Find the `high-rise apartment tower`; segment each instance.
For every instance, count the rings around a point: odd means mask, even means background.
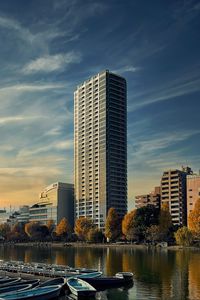
[[[112,73],[107,70],[94,76],[77,87],[74,96],[75,107],[74,112],[75,129],[74,136],[75,150],[74,171],[76,218],[83,216],[92,218],[99,228],[104,228],[106,216],[109,208],[114,207],[121,218],[127,211],[127,109],[126,80],[122,77]]]
[[[161,181],[161,203],[167,203],[169,207],[169,209],[172,219],[172,223],[175,225],[182,226],[187,225],[187,208],[186,183],[187,175],[193,174],[191,168],[187,167],[182,167],[182,170],[174,169],[165,171],[163,174]]]

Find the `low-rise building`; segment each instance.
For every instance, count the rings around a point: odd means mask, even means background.
[[[27,205],[22,205],[24,206],[20,206],[19,209],[18,213],[20,213],[16,216],[18,223],[22,223],[25,224],[29,222],[30,215],[29,210],[29,206]]]
[[[188,218],[190,213],[194,208],[196,202],[200,197],[200,175],[192,174],[194,175],[188,175],[187,178],[187,218]]]
[[[149,193],[150,194],[139,195],[135,197],[135,207],[138,208],[146,206],[149,204],[154,205],[158,208],[160,208],[160,187],[155,187],[153,192]]]
[[[44,189],[41,193],[39,197],[39,201],[32,206],[29,210],[30,217],[28,221],[37,221],[43,224],[47,224],[48,220],[53,220],[56,226],[64,216],[69,222],[73,229],[74,223],[74,189],[73,184],[57,182],[52,184]]]
[[[9,217],[11,214],[11,213],[6,211],[6,209],[0,209],[0,224],[6,223],[9,218]]]

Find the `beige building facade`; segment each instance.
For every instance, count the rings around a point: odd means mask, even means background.
[[[186,226],[187,224],[187,192],[186,187],[187,175],[189,175],[193,174],[191,168],[187,167],[182,167],[181,171],[180,169],[174,169],[166,170],[163,174],[161,181],[161,204],[163,203],[167,203],[169,207],[170,215],[171,213],[172,221],[173,225],[182,226]]]
[[[160,187],[155,187],[153,192],[149,193],[150,194],[139,195],[135,197],[135,206],[137,209],[148,205],[153,205],[158,208],[160,208]]]
[[[29,208],[29,221],[37,221],[46,225],[49,220],[53,220],[56,226],[60,221],[61,219],[65,217],[73,229],[74,223],[74,189],[73,184],[58,182],[52,184],[47,187],[41,192],[39,197],[39,201]]]
[[[188,175],[187,178],[187,217],[188,219],[190,212],[194,209],[195,201],[196,203],[197,199],[200,199],[200,175],[192,174],[194,175]]]

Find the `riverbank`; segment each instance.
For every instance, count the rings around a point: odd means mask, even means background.
[[[193,250],[200,251],[200,247],[196,246],[191,246],[185,247],[187,246],[181,246],[177,245],[169,246],[166,245],[161,243],[154,246],[154,245],[141,244],[129,243],[95,243],[75,242],[71,243],[55,242],[27,242],[25,243],[0,243],[0,248],[1,246],[14,247],[28,247],[55,248],[67,248],[71,247],[74,248],[82,248],[80,247],[89,248],[116,248],[139,249],[156,249],[177,250],[186,250],[188,249]]]

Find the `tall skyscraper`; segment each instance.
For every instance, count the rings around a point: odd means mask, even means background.
[[[186,187],[186,183],[187,175],[193,174],[191,168],[187,167],[182,167],[182,170],[174,169],[165,171],[163,174],[161,181],[161,203],[168,203],[169,207],[169,209],[172,219],[172,223],[175,225],[183,226],[187,224],[187,204]]]
[[[75,151],[74,164],[75,201],[76,205],[76,217],[84,216],[92,218],[99,228],[104,228],[106,217],[109,207],[114,207],[121,218],[127,211],[127,109],[126,80],[122,77],[112,73],[107,70],[94,76],[77,87],[74,96],[75,107],[74,112],[75,129],[74,136],[74,147]]]

